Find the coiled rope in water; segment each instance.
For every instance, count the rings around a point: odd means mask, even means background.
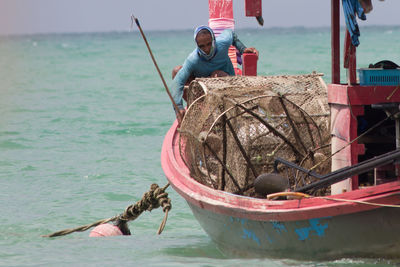
[[[156,184],[152,184],[149,191],[144,194],[141,200],[127,207],[124,212],[116,216],[110,218],[97,221],[93,223],[70,229],[67,229],[52,233],[52,234],[45,235],[42,237],[54,237],[67,235],[74,232],[80,232],[85,231],[93,227],[110,222],[114,221],[118,224],[126,227],[126,222],[134,220],[138,217],[145,211],[150,211],[157,208],[162,207],[163,211],[165,214],[157,233],[160,234],[163,230],[167,221],[168,213],[171,208],[171,200],[168,196],[168,193],[165,192],[169,185],[169,183],[162,188],[161,188]],[[128,233],[126,234],[130,234],[128,229]]]

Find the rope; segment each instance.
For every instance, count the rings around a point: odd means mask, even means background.
[[[386,99],[386,100],[390,100],[391,98],[394,94],[400,87],[400,85],[398,85],[389,95]]]
[[[103,219],[95,222],[94,223],[81,226],[75,228],[62,230],[51,234],[45,235],[42,237],[51,237],[62,236],[67,235],[74,232],[81,232],[96,226],[107,223],[113,221],[117,221],[127,222],[135,219],[140,216],[140,214],[147,210],[150,211],[157,208],[162,207],[163,211],[165,214],[157,233],[161,234],[166,224],[168,213],[171,208],[171,200],[168,196],[168,193],[164,192],[168,188],[169,184],[168,182],[162,189],[156,184],[152,184],[149,191],[144,194],[141,200],[127,207],[123,213],[107,219]]]
[[[334,201],[343,202],[357,203],[362,204],[376,206],[385,207],[400,208],[400,205],[384,204],[356,200],[346,199],[328,197],[318,196],[312,196],[304,193],[294,192],[277,192],[279,193],[275,193],[267,195],[267,199],[270,200],[277,197],[286,196],[297,198],[317,198]]]
[[[365,135],[383,124],[385,122],[391,118],[393,118],[400,113],[400,112],[398,112],[396,113],[391,115],[387,117],[381,121],[377,123],[355,138],[338,150],[322,161],[310,168],[310,171],[314,170],[316,168],[321,164],[332,158],[335,155],[340,152],[353,143],[358,140]]]
[[[325,197],[318,197],[316,198],[320,198],[328,200],[343,202],[347,202],[363,204],[368,205],[384,207],[400,208],[400,205],[383,204],[370,202],[354,200],[344,199],[335,198]]]

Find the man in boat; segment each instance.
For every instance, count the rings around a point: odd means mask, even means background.
[[[183,91],[185,84],[197,77],[211,77],[234,76],[235,72],[231,61],[228,55],[228,49],[232,44],[241,54],[246,53],[254,53],[258,55],[258,51],[253,47],[248,48],[240,41],[235,33],[230,29],[224,30],[216,39],[213,30],[205,25],[195,28],[194,37],[197,47],[187,58],[182,66],[175,67],[172,74],[173,78],[172,91],[172,95],[176,104],[179,109],[176,113],[179,124],[180,122],[180,117],[178,112],[184,116],[185,110],[182,101]]]

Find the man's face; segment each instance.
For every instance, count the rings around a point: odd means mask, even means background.
[[[196,39],[197,44],[200,49],[205,53],[208,55],[210,53],[212,45],[212,39],[211,34],[207,33],[203,33],[205,34],[199,34]]]

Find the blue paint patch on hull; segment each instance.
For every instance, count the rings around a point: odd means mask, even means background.
[[[280,234],[283,232],[287,232],[287,230],[284,224],[284,223],[274,221],[272,222],[271,222],[273,227],[279,235]]]
[[[298,228],[294,229],[298,236],[299,240],[303,241],[307,239],[311,236],[317,236],[322,237],[325,235],[325,231],[328,227],[328,223],[322,224],[320,224],[320,220],[325,219],[331,217],[325,217],[321,218],[308,219],[310,226],[308,227]]]
[[[259,247],[261,244],[259,239],[256,235],[255,232],[248,229],[243,228],[242,231],[243,229],[243,234],[242,238],[245,239],[251,239],[255,241],[258,245]]]

